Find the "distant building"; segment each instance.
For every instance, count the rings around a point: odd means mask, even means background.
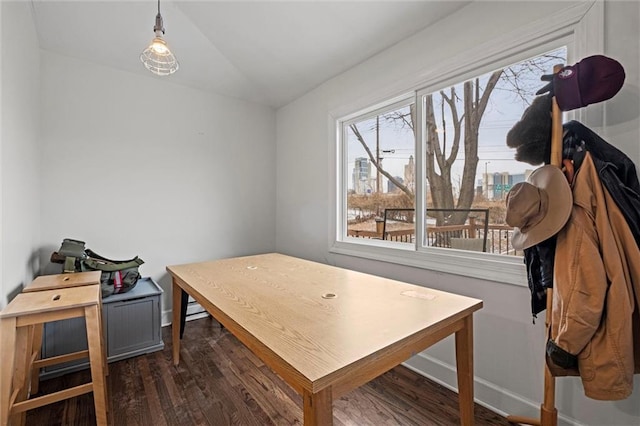
[[[410,155],[408,164],[404,166],[404,180],[405,184],[410,191],[415,192],[415,163],[413,155]]]
[[[401,190],[390,180],[388,180],[387,183],[387,190],[390,194],[391,193]],[[395,179],[402,184],[404,184],[404,181],[402,177],[396,176],[395,175]]]
[[[528,169],[523,173],[519,174],[510,174],[506,172],[501,173],[497,172],[491,174],[487,173],[483,174],[482,185],[479,185],[476,189],[476,195],[483,195],[488,200],[504,200],[510,189],[517,183],[525,181],[532,172],[532,170]]]
[[[372,164],[368,158],[364,157],[357,157],[354,166],[352,173],[352,186],[356,194],[370,194],[377,191],[375,173],[372,173]],[[415,164],[414,157],[410,156],[408,163],[404,165],[404,178],[395,175],[396,180],[404,185],[411,191],[415,191]],[[390,193],[400,190],[393,182],[385,178],[381,178],[380,190],[384,191],[384,182],[386,180],[387,192]]]
[[[355,159],[355,163],[354,168],[352,174],[352,179],[354,191],[357,194],[366,194],[371,193],[373,189],[372,185],[371,176],[371,164],[367,157],[360,157]]]

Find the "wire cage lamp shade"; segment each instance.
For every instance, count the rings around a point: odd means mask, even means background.
[[[163,21],[160,12],[160,1],[158,0],[158,12],[156,16],[154,31],[156,35],[148,47],[140,54],[140,59],[146,68],[153,73],[162,76],[173,74],[179,69],[179,64],[176,58],[163,38],[164,32]]]

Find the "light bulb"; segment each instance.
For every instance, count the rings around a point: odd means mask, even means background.
[[[169,49],[164,40],[160,37],[155,37],[157,38],[154,38],[150,46],[150,50],[151,49],[156,53],[160,55],[164,55],[168,53]]]

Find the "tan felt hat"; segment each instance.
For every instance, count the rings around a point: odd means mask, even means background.
[[[512,240],[512,246],[519,250],[531,247],[553,236],[563,228],[571,214],[573,201],[571,189],[562,171],[557,167],[550,165],[546,165],[537,169],[529,176],[528,181],[515,184],[509,192],[506,201],[507,208],[506,219],[507,224],[515,228]]]

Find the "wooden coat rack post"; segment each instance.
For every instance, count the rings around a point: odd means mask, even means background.
[[[540,408],[540,419],[510,415],[506,417],[509,422],[539,426],[557,426],[557,419],[558,415],[555,406],[555,380],[545,360],[544,375],[544,391],[543,402]],[[558,105],[555,97],[553,97],[551,115],[552,122],[551,137],[550,164],[562,168],[563,137],[562,120],[562,113]],[[546,306],[545,329],[547,333],[550,329],[552,316],[553,292],[553,288],[546,288]],[[563,67],[563,65],[555,65],[553,69],[554,74],[558,73]]]

